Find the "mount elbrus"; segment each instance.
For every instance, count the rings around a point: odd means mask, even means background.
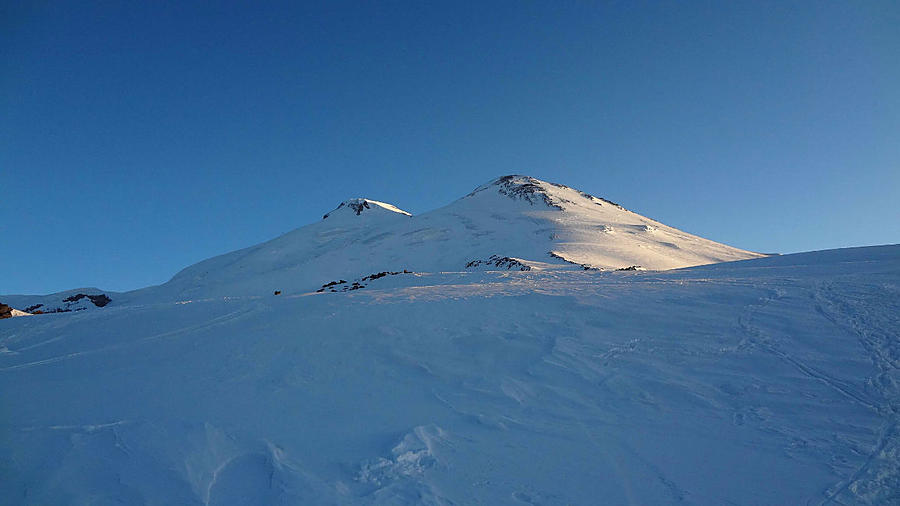
[[[123,294],[83,288],[43,297],[7,296],[4,302],[18,309],[38,306],[45,312],[78,310],[105,306],[101,295],[118,301],[191,299],[201,297],[304,293],[317,290],[334,291],[365,286],[364,278],[378,273],[449,272],[472,270],[535,270],[560,269],[623,270],[662,270],[760,257],[765,255],[735,248],[687,233],[630,211],[613,202],[561,185],[519,175],[511,175],[492,180],[450,205],[416,216],[388,203],[362,198],[346,200],[316,223],[298,228],[270,241],[202,261],[179,272],[168,283]],[[91,296],[78,305],[67,299],[78,294]]]
[[[659,270],[760,257],[764,255],[731,247],[689,234],[630,211],[617,204],[568,187],[525,176],[512,175],[493,180],[445,207],[415,216],[392,205],[368,199],[347,200],[320,221],[295,230],[270,241],[210,259],[184,269],[158,290],[179,298],[272,293],[273,289],[292,294],[317,289],[327,282],[360,278],[377,272],[452,272],[476,269],[555,269],[572,268],[610,270],[637,268]],[[507,261],[498,263],[491,258],[503,258]]]
[[[346,200],[320,220],[263,243],[202,261],[181,271],[165,284],[123,294],[81,289],[48,297],[8,297],[5,302],[19,309],[41,304],[45,311],[91,309],[98,304],[76,305],[63,300],[77,293],[111,296],[116,301],[147,297],[157,300],[187,299],[200,297],[303,293],[321,289],[326,284],[346,280],[348,287],[365,277],[381,272],[452,272],[470,270],[535,270],[558,269],[624,270],[662,270],[766,256],[735,248],[684,232],[628,210],[613,202],[562,185],[519,175],[507,175],[483,185],[447,206],[416,216],[390,204],[363,198]]]
[[[900,504],[900,244],[765,257],[687,234],[577,190],[523,176],[507,175],[444,207],[416,217],[374,199],[350,199],[317,222],[262,244],[200,262],[161,285],[122,294],[84,288],[41,297],[0,295],[0,317],[21,315],[18,309],[56,314],[0,319],[0,496],[4,504],[174,504],[215,506],[253,504],[397,505],[402,504]]]

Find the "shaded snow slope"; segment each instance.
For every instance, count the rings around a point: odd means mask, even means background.
[[[575,268],[618,269],[637,265],[649,269],[668,269],[763,256],[694,236],[633,213],[614,203],[559,185],[524,176],[505,176],[480,187],[467,196],[439,209],[414,217],[392,205],[364,199],[346,201],[319,222],[298,229],[266,243],[210,259],[183,270],[168,283],[137,295],[156,300],[162,298],[191,299],[196,297],[258,295],[275,292],[298,293],[311,290],[330,280],[357,278],[378,271],[459,272],[472,262],[483,267],[492,256],[513,258],[532,268]]]
[[[138,304],[118,303],[99,310],[0,320],[0,496],[6,504],[579,504],[896,504],[900,498],[900,245],[790,255],[664,272],[609,272],[546,269],[390,275],[371,280],[365,289],[340,293],[252,296]]]

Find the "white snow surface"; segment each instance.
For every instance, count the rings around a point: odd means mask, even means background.
[[[336,230],[324,220],[262,245],[193,266],[162,287],[114,297],[106,308],[0,320],[0,496],[4,504],[168,504],[191,505],[284,504],[900,504],[900,245],[778,256],[662,272],[605,272],[569,268],[546,257],[548,246],[573,261],[604,267],[638,263],[655,268],[749,254],[684,234],[603,201],[591,204],[571,189],[551,193],[564,210],[548,208],[539,194],[499,198],[491,184],[446,208],[413,218],[392,211],[375,230],[348,220]],[[443,272],[435,268],[495,254],[547,263],[530,270]],[[317,293],[301,287],[343,277],[393,268],[386,259],[416,271],[368,280],[366,288],[342,293]],[[629,240],[600,250],[593,225],[612,227],[599,233]],[[277,281],[298,291],[273,296]],[[632,247],[648,256],[639,260],[624,256]],[[198,297],[172,300],[171,289]],[[323,268],[321,281],[302,271]],[[470,241],[471,252],[462,251],[459,241]]]
[[[616,269],[637,265],[652,271],[760,257],[764,255],[734,248],[677,230],[627,210],[618,205],[565,186],[525,176],[504,176],[477,188],[474,192],[444,207],[414,217],[392,205],[366,199],[348,199],[318,222],[302,227],[270,241],[207,260],[184,269],[166,284],[129,296],[128,301],[147,296],[153,300],[272,294],[275,290],[288,294],[312,290],[333,280],[357,278],[380,271],[453,272],[464,271],[468,263],[494,256],[515,258],[537,269],[549,267]]]

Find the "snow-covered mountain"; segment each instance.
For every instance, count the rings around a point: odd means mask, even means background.
[[[522,176],[506,176],[482,186],[456,202],[420,216],[368,198],[347,200],[318,221],[268,242],[191,265],[164,284],[123,294],[82,288],[45,296],[0,296],[12,308],[49,313],[0,321],[0,503],[13,504],[245,505],[250,504],[513,504],[898,504],[900,496],[900,245],[765,257],[690,235],[573,189]]]
[[[151,292],[157,297],[193,298],[215,296],[309,292],[330,281],[349,280],[384,271],[453,272],[482,267],[493,257],[506,258],[530,269],[588,268],[606,270],[633,268],[660,270],[764,256],[691,235],[637,214],[614,203],[565,186],[525,176],[510,175],[491,181],[447,206],[415,217],[393,205],[366,199],[354,199],[343,202],[320,221],[295,230],[273,240],[198,263],[181,271],[172,280]]]

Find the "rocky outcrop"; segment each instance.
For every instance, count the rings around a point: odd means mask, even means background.
[[[471,261],[466,264],[466,269],[470,269],[482,267],[489,269],[492,267],[503,270],[531,271],[531,267],[514,258],[506,257],[501,257],[497,255],[493,255],[485,260],[475,260]]]
[[[63,302],[76,302],[84,298],[88,298],[95,306],[99,307],[103,307],[107,305],[111,300],[108,296],[104,294],[94,295],[89,295],[80,293],[69,297],[64,299],[63,298]]]
[[[9,318],[23,316],[29,316],[30,313],[13,308],[7,304],[3,303],[0,303],[0,319],[4,319]]]
[[[522,200],[532,205],[542,203],[548,207],[563,211],[562,203],[572,203],[572,201],[553,194],[546,186],[571,190],[599,206],[606,204],[625,210],[623,207],[609,200],[597,197],[561,184],[542,181],[532,177],[519,175],[507,175],[499,178],[491,183],[478,188],[467,196],[472,196],[481,191],[495,187],[500,195],[504,195],[514,200]]]
[[[391,204],[364,198],[348,199],[343,202],[335,209],[323,216],[324,220],[336,214],[347,214],[359,216],[366,210],[374,210],[380,213],[386,211],[407,216],[411,216],[411,214]]]
[[[112,300],[109,296],[103,293],[95,294],[86,294],[80,292],[62,299],[60,304],[55,302],[51,303],[44,302],[31,305],[25,308],[25,312],[32,314],[65,313],[69,312],[86,310],[93,306],[99,308],[107,306]]]
[[[353,210],[356,215],[360,215],[364,209],[370,209],[370,206],[368,202],[363,200],[356,201],[344,202],[339,205],[337,209],[340,209],[346,206]],[[329,217],[330,213],[323,215],[323,219],[327,219]]]
[[[346,292],[360,289],[368,286],[368,282],[388,276],[404,274],[411,274],[412,272],[407,269],[402,271],[384,271],[368,275],[349,283],[345,280],[332,281],[323,285],[320,289],[316,290],[317,293],[327,292]]]
[[[550,257],[558,259],[570,264],[579,266],[583,268],[583,270],[594,270],[601,271],[604,269],[597,267],[591,266],[587,264],[575,262],[566,258],[560,254],[551,250],[548,254]]]
[[[527,202],[532,205],[538,203],[542,203],[548,207],[563,210],[560,202],[549,195],[541,185],[539,180],[529,177],[514,175],[508,175],[498,179],[492,184],[498,187],[498,192],[514,200],[522,200]]]

